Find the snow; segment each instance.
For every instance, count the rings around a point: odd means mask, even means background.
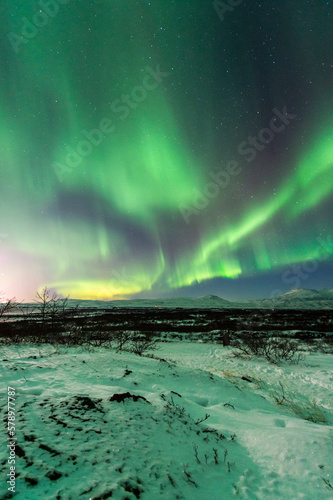
[[[280,298],[284,298],[292,296],[295,297],[295,296],[302,297],[311,298],[315,298],[321,295],[319,291],[312,289],[304,289],[300,288],[302,289],[293,289],[287,292],[280,296]]]
[[[186,342],[165,342],[156,353],[162,360],[97,348],[93,349],[20,346],[3,346],[1,363],[2,393],[6,399],[7,384],[16,389],[17,456],[16,461],[16,500],[39,499],[143,499],[227,500],[237,498],[249,500],[278,500],[282,499],[329,500],[333,498],[333,445],[333,354],[311,353],[298,365],[282,364],[278,366],[257,358],[247,359],[233,356],[232,349],[213,344]],[[0,459],[4,478],[8,471],[6,446],[1,446]],[[1,498],[7,498],[5,480],[1,479]],[[126,395],[123,403],[111,399],[120,394]],[[282,397],[282,388],[289,403],[278,404]]]

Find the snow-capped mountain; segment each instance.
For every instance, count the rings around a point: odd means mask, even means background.
[[[294,289],[274,298],[251,301],[246,301],[249,307],[269,308],[304,309],[329,309],[333,307],[333,290],[325,289],[319,291],[311,289],[306,289],[302,288],[300,289]]]
[[[318,291],[313,289],[308,289],[301,288],[297,289],[294,289],[287,292],[278,297],[281,299],[284,298],[289,300],[290,298],[293,299],[297,298],[298,299],[316,299],[321,297],[321,292]]]

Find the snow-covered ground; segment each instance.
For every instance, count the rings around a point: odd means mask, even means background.
[[[232,349],[212,344],[184,342],[161,343],[157,355],[164,360],[141,357],[128,353],[117,353],[103,348],[86,351],[80,348],[67,348],[16,346],[2,348],[1,359],[2,418],[6,423],[7,384],[16,390],[16,500],[79,499],[143,499],[227,500],[236,498],[252,500],[332,500],[333,493],[333,354],[310,353],[299,365],[273,365],[263,360],[234,358]],[[2,470],[0,490],[1,499],[13,498],[7,487],[9,437],[3,433],[0,461]],[[124,402],[116,401],[121,393]]]

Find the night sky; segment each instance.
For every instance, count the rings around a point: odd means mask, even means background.
[[[55,0],[49,1],[14,0],[1,7],[0,196],[0,291],[21,300],[31,300],[37,290],[47,285],[66,297],[88,299],[177,296],[197,296],[212,292],[228,299],[266,297],[295,288],[333,288],[333,22],[332,3],[320,0],[282,0],[213,2],[204,0]]]

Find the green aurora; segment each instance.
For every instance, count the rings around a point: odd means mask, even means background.
[[[328,49],[332,40],[332,12],[327,2],[278,2],[254,5],[247,0],[225,13],[211,1],[112,1],[62,0],[42,1],[19,0],[2,8],[0,134],[1,201],[0,258],[2,264],[0,290],[30,301],[37,289],[47,286],[73,298],[118,298],[197,293],[202,284],[207,291],[211,282],[221,295],[229,298],[229,283],[240,283],[234,296],[251,296],[251,291],[242,289],[245,279],[253,279],[253,294],[270,293],[269,276],[282,276],[291,266],[315,261],[317,285],[328,286],[320,277],[329,275],[333,263],[332,226],[333,155],[332,98],[333,61]]]

